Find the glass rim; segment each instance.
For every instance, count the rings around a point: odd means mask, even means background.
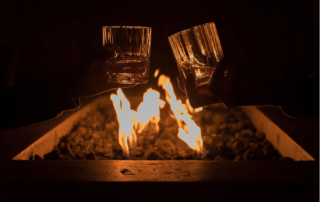
[[[103,29],[108,28],[118,28],[133,29],[137,29],[148,28],[152,29],[152,27],[138,26],[122,26],[118,25],[118,26],[113,25],[111,26],[102,26]]]
[[[186,32],[192,29],[199,28],[197,27],[202,27],[206,25],[212,24],[216,25],[215,24],[214,22],[210,22],[206,23],[192,27],[178,32],[169,36],[168,38],[170,38],[177,35],[181,35],[181,34]]]

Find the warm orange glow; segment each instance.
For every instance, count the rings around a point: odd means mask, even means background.
[[[120,87],[117,91],[117,95],[113,94],[111,95],[111,99],[115,108],[119,124],[119,142],[124,152],[124,154],[128,159],[129,157],[129,151],[134,148],[135,148],[136,144],[137,138],[135,131],[133,128],[134,124],[134,117],[136,116],[136,112],[130,109],[130,104],[129,102],[124,95]]]
[[[190,147],[198,152],[198,157],[200,157],[202,153],[203,145],[200,128],[198,127],[192,119],[192,117],[188,112],[187,107],[182,104],[182,101],[177,99],[175,94],[169,77],[162,75],[161,74],[158,81],[158,85],[163,87],[166,93],[166,99],[170,105],[179,126],[179,130],[178,137],[185,141],[189,146]]]
[[[194,69],[196,78],[201,78],[203,75],[203,73],[202,73],[200,68],[198,68],[200,69],[196,68]]]
[[[187,99],[186,102],[186,104],[184,104],[185,108],[187,108],[189,112],[194,113],[192,112],[197,112],[202,111],[203,108],[201,107],[197,108],[193,108],[190,104],[189,99]]]
[[[144,94],[142,103],[138,106],[137,111],[131,110],[130,103],[123,93],[121,89],[117,89],[117,95],[113,94],[111,95],[111,99],[115,108],[119,124],[119,143],[123,150],[124,154],[128,159],[130,156],[130,151],[137,147],[137,136],[151,123],[157,133],[159,131],[160,111],[166,102],[160,99],[160,93],[150,88]],[[200,128],[194,122],[190,113],[193,113],[202,110],[202,108],[193,109],[188,101],[188,99],[184,105],[181,100],[177,99],[169,78],[161,74],[158,81],[158,85],[164,89],[166,94],[166,99],[170,106],[173,113],[172,118],[177,120],[179,128],[178,137],[182,139],[189,147],[198,152],[198,158],[200,158],[203,150],[203,145]],[[155,78],[159,72],[158,69],[155,73]]]
[[[141,133],[150,121],[154,125],[157,132],[159,129],[158,123],[160,119],[160,108],[164,107],[165,102],[161,100],[159,92],[152,90],[151,88],[147,90],[143,97],[143,101],[138,107],[137,111],[131,110],[129,101],[127,99],[124,95],[120,87],[117,91],[117,95],[113,94],[111,95],[111,99],[115,108],[119,124],[119,142],[124,152],[124,154],[128,159],[130,156],[128,152],[136,147],[137,137],[137,133]]]
[[[156,130],[160,129],[159,128],[158,123],[160,120],[160,109],[158,108],[163,108],[165,103],[165,102],[160,99],[160,93],[150,88],[145,94],[144,92],[143,102],[138,106],[136,119],[135,120],[135,128],[140,134],[142,131],[149,122],[153,123],[156,127]]]
[[[155,73],[154,74],[155,79],[157,77],[159,73],[159,69],[156,69]]]

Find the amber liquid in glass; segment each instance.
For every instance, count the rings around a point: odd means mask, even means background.
[[[215,69],[215,67],[198,65],[196,64],[186,64],[182,66],[178,65],[178,66],[180,73],[185,77],[183,78],[187,78],[187,75],[191,73],[192,74],[195,76],[196,86],[200,86],[209,83],[210,77],[212,73]]]
[[[123,46],[112,49],[116,51],[116,57],[112,58],[107,61],[107,68],[108,82],[113,83],[125,83],[130,84],[139,83],[139,84],[148,82],[148,76],[149,74],[148,69],[150,63],[149,58],[145,57],[139,53],[139,47],[134,48],[130,47]]]

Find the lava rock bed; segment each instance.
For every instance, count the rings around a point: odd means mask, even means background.
[[[270,142],[265,139],[265,135],[255,129],[247,115],[240,108],[228,109],[220,105],[215,105],[204,108],[202,111],[191,113],[195,122],[201,129],[203,144],[203,151],[201,157],[183,141],[177,137],[178,131],[178,125],[167,103],[160,113],[159,131],[156,130],[156,126],[151,123],[140,133],[137,133],[137,147],[130,151],[130,160],[193,160],[198,159],[218,161],[230,160],[234,161],[247,160],[271,160],[275,161],[288,160],[293,160],[287,157],[281,157]],[[117,119],[115,109],[103,106],[98,106],[96,110],[90,112],[86,117],[79,120],[70,133],[63,137],[56,148],[42,158],[38,154],[29,159],[40,160],[125,160],[126,158],[123,154],[122,149],[118,141],[118,135],[119,125]]]

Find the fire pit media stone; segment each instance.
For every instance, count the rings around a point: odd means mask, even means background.
[[[194,121],[201,129],[201,134],[203,142],[203,150],[200,156],[183,141],[178,136],[178,125],[167,102],[160,112],[159,128],[150,122],[141,133],[137,133],[137,143],[136,148],[131,149],[129,159],[132,160],[193,160],[198,159],[218,161],[261,160],[294,160],[287,157],[283,157],[276,151],[271,143],[265,139],[265,135],[255,129],[247,115],[240,108],[234,109],[228,109],[221,105],[214,105],[204,108],[200,111],[191,113]],[[64,136],[56,147],[42,158],[38,155],[31,156],[30,159],[37,160],[123,160],[128,159],[124,154],[119,142],[119,126],[116,113],[114,109],[106,106],[97,106],[97,109],[90,112],[86,117],[79,120],[70,133]]]

